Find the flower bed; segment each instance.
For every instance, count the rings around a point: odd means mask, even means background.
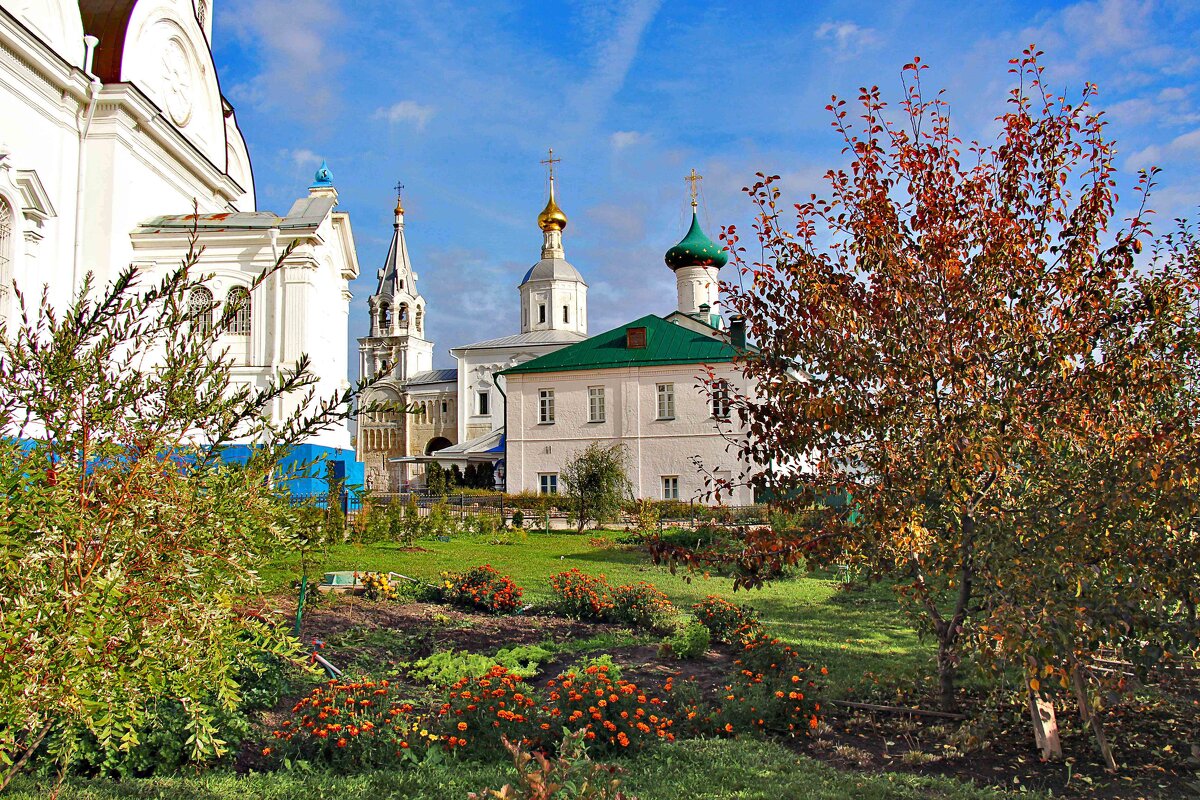
[[[487,612],[500,614],[515,612],[518,608],[524,591],[507,576],[502,575],[491,566],[485,564],[464,572],[452,573],[442,573],[442,583],[438,590],[442,600],[455,604],[470,607]]]
[[[675,608],[665,594],[648,582],[637,582],[616,587],[610,586],[604,575],[591,576],[574,567],[568,571],[552,575],[550,580],[553,599],[551,606],[555,613],[586,621],[620,623],[647,628],[658,627],[675,613]]]

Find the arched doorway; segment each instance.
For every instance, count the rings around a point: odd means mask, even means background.
[[[443,449],[452,445],[451,441],[444,437],[438,436],[440,437],[435,437],[428,442],[425,448],[425,454],[429,455],[439,450]]]

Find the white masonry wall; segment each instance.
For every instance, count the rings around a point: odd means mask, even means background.
[[[538,492],[540,474],[559,474],[565,464],[591,442],[624,443],[629,451],[629,478],[637,498],[662,499],[662,477],[678,476],[680,500],[716,504],[716,499],[706,496],[704,478],[692,461],[697,456],[707,470],[719,476],[738,476],[743,470],[712,416],[710,399],[700,386],[701,364],[507,375],[508,413],[507,438],[507,483],[509,492]],[[657,420],[657,384],[674,383],[675,419]],[[589,422],[589,387],[604,386],[606,394],[605,422]],[[551,425],[539,423],[539,389],[555,390],[555,420]],[[747,487],[739,487],[732,497],[721,497],[722,505],[752,505],[754,493]],[[726,363],[715,371],[735,388],[744,384],[741,374]],[[733,419],[725,428],[737,425]]]

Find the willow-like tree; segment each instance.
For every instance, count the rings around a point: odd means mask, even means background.
[[[562,495],[577,523],[578,531],[582,532],[590,521],[602,522],[614,518],[620,510],[622,502],[632,497],[632,488],[627,476],[628,454],[625,446],[620,443],[606,446],[598,442],[593,442],[574,455],[564,466],[560,474]]]
[[[258,649],[293,657],[299,650],[284,627],[266,624],[258,614],[239,613],[233,598],[256,591],[259,559],[288,545],[287,511],[278,494],[281,462],[295,444],[349,417],[352,401],[365,383],[323,399],[315,396],[316,379],[305,356],[259,388],[234,382],[233,360],[219,348],[221,332],[239,311],[235,303],[196,308],[188,302],[207,280],[197,269],[196,233],[186,262],[153,281],[130,267],[108,286],[96,286],[89,276],[70,305],[55,310],[44,291],[39,304],[20,299],[20,315],[0,329],[0,791],[45,742],[65,767],[86,740],[116,762],[136,750],[164,707],[178,707],[186,721],[188,757],[199,763],[227,752],[219,720],[239,704],[244,689],[234,677]],[[244,464],[224,463],[219,451],[236,441],[252,441]],[[270,411],[282,400],[294,404],[294,413],[273,422]],[[254,285],[279,269],[290,248]]]
[[[748,191],[757,206],[755,259],[749,261],[734,228],[724,234],[743,281],[725,287],[727,308],[746,317],[755,348],[738,362],[757,391],[734,399],[734,416],[750,434],[733,438],[746,462],[767,466],[745,477],[795,508],[842,497],[850,502],[822,516],[819,530],[750,530],[742,560],[744,586],[758,583],[774,562],[827,557],[855,560],[877,576],[899,581],[902,598],[936,641],[941,702],[956,705],[956,676],[968,645],[998,668],[1022,667],[1031,693],[1069,688],[1079,666],[1103,647],[1159,656],[1194,638],[1196,535],[1195,393],[1197,249],[1187,230],[1155,241],[1145,207],[1154,172],[1142,174],[1125,220],[1117,212],[1115,152],[1089,83],[1074,101],[1049,92],[1033,47],[1012,62],[1013,88],[994,143],[963,145],[952,131],[947,102],[922,95],[920,60],[906,65],[903,97],[896,110],[886,107],[878,88],[862,89],[857,120],[836,97],[829,107],[850,163],[827,174],[830,194],[785,207],[776,176],[763,175]],[[663,551],[664,557],[704,562],[708,554]],[[1155,244],[1139,264],[1144,241]]]

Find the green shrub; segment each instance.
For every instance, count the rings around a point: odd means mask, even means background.
[[[522,510],[518,508],[512,515],[511,524],[515,528],[523,528],[525,516]]]
[[[663,639],[663,648],[668,654],[680,659],[694,659],[703,655],[708,649],[711,642],[711,635],[707,627],[697,622],[693,622],[686,625],[675,633]]]

